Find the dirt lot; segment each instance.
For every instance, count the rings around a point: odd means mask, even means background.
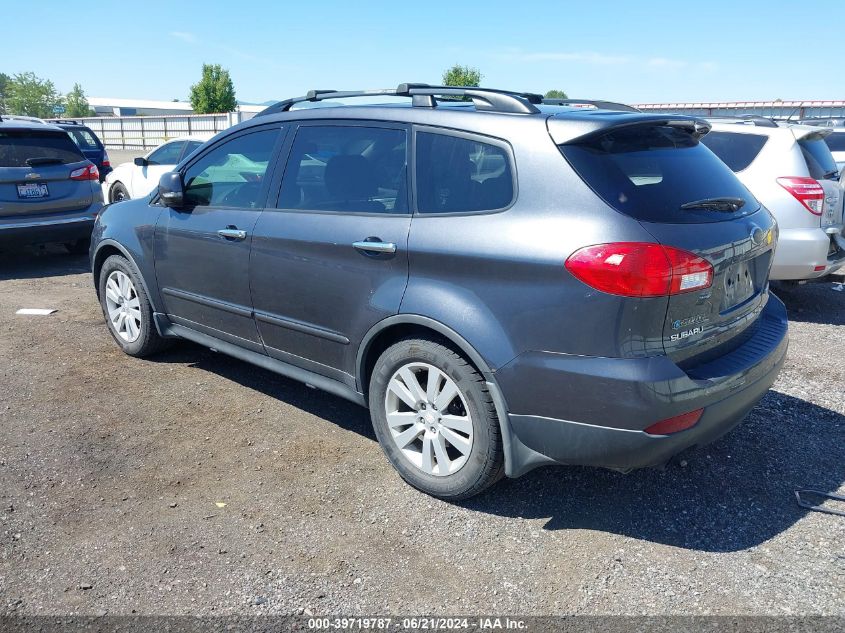
[[[106,331],[84,260],[50,249],[0,254],[0,613],[59,614],[315,613],[724,614],[845,614],[845,519],[798,509],[792,493],[798,487],[843,491],[845,455],[845,295],[827,282],[782,293],[790,311],[792,341],[786,368],[772,390],[741,427],[712,446],[690,451],[682,464],[625,475],[583,468],[544,468],[518,480],[504,481],[479,498],[455,506],[432,499],[405,486],[383,457],[363,408],[187,343],[152,361],[122,356]],[[19,307],[57,307],[50,317],[15,316]]]

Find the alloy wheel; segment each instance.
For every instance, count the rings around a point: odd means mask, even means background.
[[[398,369],[389,381],[384,403],[387,422],[392,439],[407,460],[424,473],[435,476],[445,476],[453,474],[462,468],[468,460],[473,444],[473,422],[463,395],[455,382],[441,370],[427,363],[415,362],[404,365]]]
[[[129,276],[120,270],[115,270],[107,278],[105,290],[105,300],[110,322],[116,334],[126,343],[132,343],[140,337],[142,317],[139,299],[135,288]]]

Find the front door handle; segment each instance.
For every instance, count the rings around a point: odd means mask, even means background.
[[[397,248],[396,244],[391,242],[373,241],[357,241],[353,243],[353,247],[358,250],[372,253],[391,254],[396,252]]]
[[[229,228],[223,229],[217,231],[218,236],[226,239],[242,241],[247,237],[247,232],[243,230],[239,230],[230,226]]]

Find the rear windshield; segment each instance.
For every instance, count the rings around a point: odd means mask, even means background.
[[[723,221],[751,213],[760,208],[754,197],[739,181],[731,170],[708,149],[687,132],[670,126],[644,125],[611,130],[578,143],[561,145],[561,151],[582,179],[606,202],[619,211],[638,220],[671,223],[694,223]],[[741,198],[746,203],[736,211],[719,211],[705,208],[681,209],[682,204],[715,198]]]
[[[827,144],[820,138],[815,138],[811,139],[804,139],[798,142],[800,146],[808,168],[810,176],[815,179],[837,178],[838,169],[836,163]]]
[[[0,130],[0,167],[25,167],[51,163],[64,164],[76,163],[85,160],[79,149],[65,132],[26,130]]]
[[[92,132],[84,128],[78,129],[66,129],[68,133],[79,147],[84,150],[96,150],[100,149],[100,144]]]
[[[834,133],[826,137],[825,141],[831,152],[832,151],[841,152],[845,151],[845,133]]]
[[[755,134],[735,133],[714,131],[706,135],[701,141],[705,145],[729,167],[732,171],[737,172],[741,171],[748,167],[758,155],[768,139],[766,136]]]

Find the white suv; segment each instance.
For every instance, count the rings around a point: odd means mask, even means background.
[[[845,200],[845,190],[839,180],[838,168],[824,139],[831,133],[830,129],[794,124],[778,124],[763,118],[713,119],[711,131],[701,141],[733,170],[741,181],[776,218],[780,229],[780,236],[772,267],[771,279],[797,281],[817,278],[835,272],[845,265],[845,237],[843,233],[843,204]]]

